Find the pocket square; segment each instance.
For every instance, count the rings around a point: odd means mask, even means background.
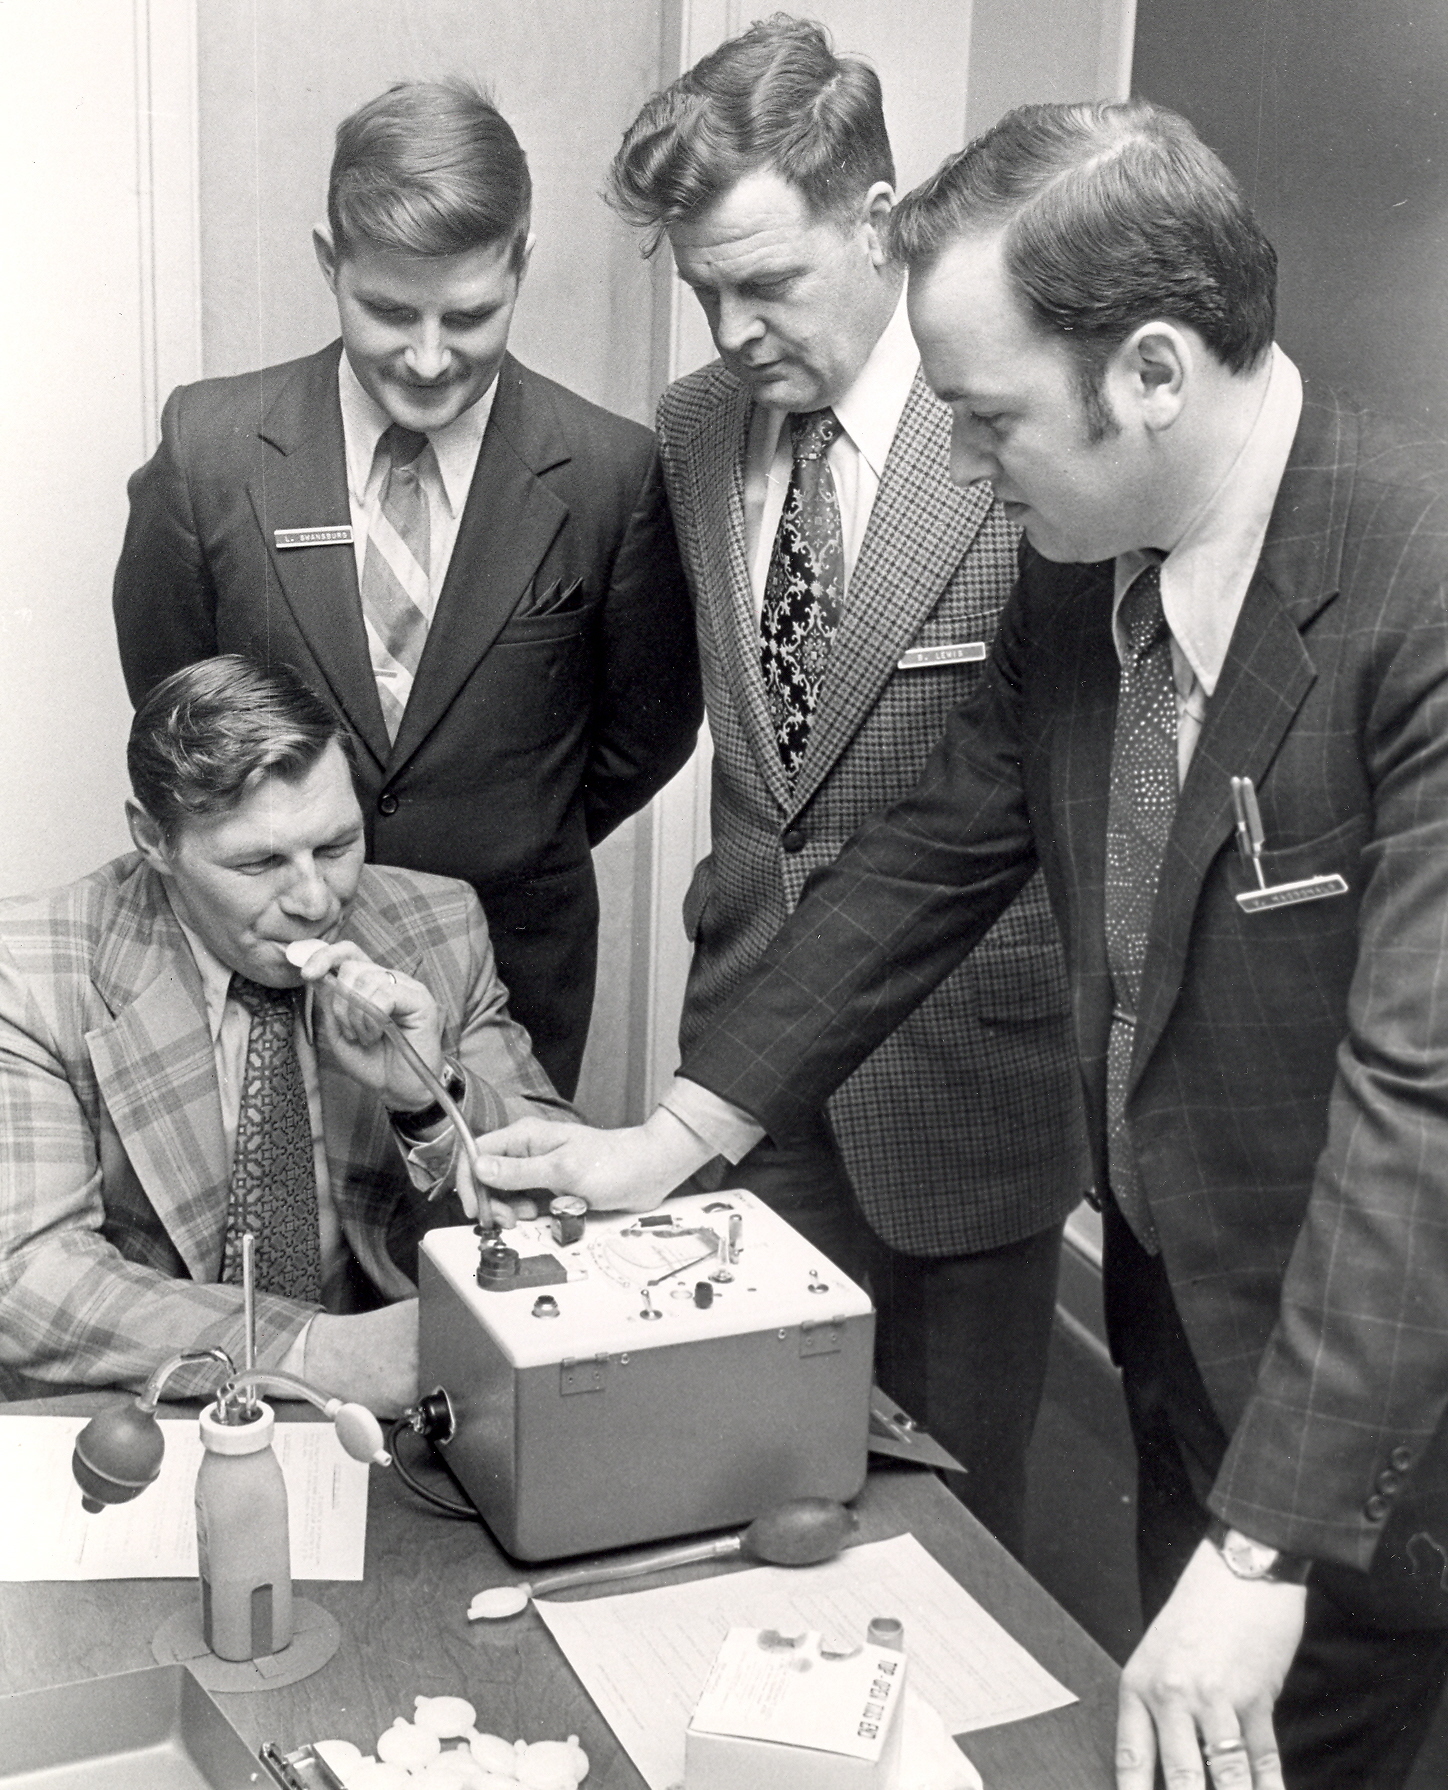
[[[540,591],[534,588],[529,599],[519,606],[518,618],[534,618],[564,613],[583,606],[581,600],[585,586],[583,578],[577,578],[565,585],[561,580],[555,580]]]

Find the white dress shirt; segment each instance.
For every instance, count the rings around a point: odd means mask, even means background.
[[[430,555],[428,596],[422,607],[430,626],[448,569],[496,391],[496,377],[483,396],[444,428],[428,433],[428,445],[416,463],[419,480],[428,502]],[[377,445],[392,420],[360,383],[344,351],[339,359],[338,382],[346,459],[349,503],[358,580],[361,586],[369,535],[380,512],[386,467],[377,457]],[[405,707],[413,676],[393,659],[367,619],[368,641],[375,677]]]
[[[862,544],[885,465],[920,360],[909,329],[904,294],[849,391],[832,407],[841,427],[826,456],[835,485],[841,514],[846,590]],[[756,617],[761,611],[769,563],[792,472],[792,445],[787,423],[789,412],[756,405],[751,417],[745,455],[744,508],[747,552]]]
[[[1161,564],[1161,596],[1171,638],[1174,680],[1177,689],[1179,786],[1183,784],[1261,549],[1301,414],[1303,395],[1301,376],[1292,361],[1274,344],[1268,381],[1256,420],[1237,457]],[[1148,552],[1132,549],[1116,559],[1112,633],[1119,659],[1125,651],[1124,635],[1118,620],[1120,603],[1131,583],[1150,561]]]
[[[1171,636],[1174,676],[1177,688],[1179,778],[1184,781],[1262,546],[1300,418],[1303,397],[1302,382],[1294,363],[1274,344],[1269,377],[1257,418],[1237,457],[1161,565],[1162,601]],[[701,1140],[701,1149],[737,1163],[765,1134],[749,1114],[687,1078],[676,1075],[660,1103]],[[1154,556],[1145,550],[1131,550],[1116,559],[1113,634],[1119,656],[1125,646],[1117,619],[1120,601],[1132,581]]]

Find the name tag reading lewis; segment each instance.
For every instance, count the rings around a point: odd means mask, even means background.
[[[897,668],[903,670],[921,669],[944,665],[983,662],[987,655],[987,644],[982,641],[916,647],[909,649],[897,662]]]
[[[353,526],[349,524],[323,527],[308,527],[274,530],[275,547],[279,550],[338,545],[352,545],[354,540]]]
[[[1231,789],[1235,813],[1238,848],[1245,865],[1255,873],[1258,887],[1237,894],[1235,899],[1244,912],[1251,913],[1338,896],[1348,892],[1348,883],[1337,873],[1324,874],[1286,883],[1267,885],[1261,861],[1265,835],[1255,790],[1250,778],[1232,777]]]

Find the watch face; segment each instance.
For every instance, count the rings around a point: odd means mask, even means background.
[[[1279,1550],[1266,1545],[1257,1543],[1235,1531],[1229,1531],[1222,1544],[1222,1552],[1230,1569],[1239,1577],[1250,1579],[1262,1578],[1269,1574],[1279,1557]]]

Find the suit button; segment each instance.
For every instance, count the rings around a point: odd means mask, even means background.
[[[1401,1475],[1387,1468],[1377,1476],[1376,1485],[1378,1491],[1389,1496],[1396,1494],[1400,1489],[1403,1482]]]
[[[396,813],[399,804],[395,795],[389,791],[380,796],[377,804],[379,813],[385,817],[389,817]]]
[[[1412,1451],[1407,1445],[1399,1445],[1392,1450],[1389,1457],[1390,1466],[1399,1473],[1404,1473],[1411,1467],[1413,1459]]]
[[[1370,1521],[1375,1523],[1381,1521],[1388,1515],[1390,1507],[1389,1499],[1376,1493],[1367,1499],[1363,1507],[1363,1514]]]
[[[803,827],[791,826],[784,831],[781,842],[785,852],[792,855],[802,851],[808,842],[808,837]]]

